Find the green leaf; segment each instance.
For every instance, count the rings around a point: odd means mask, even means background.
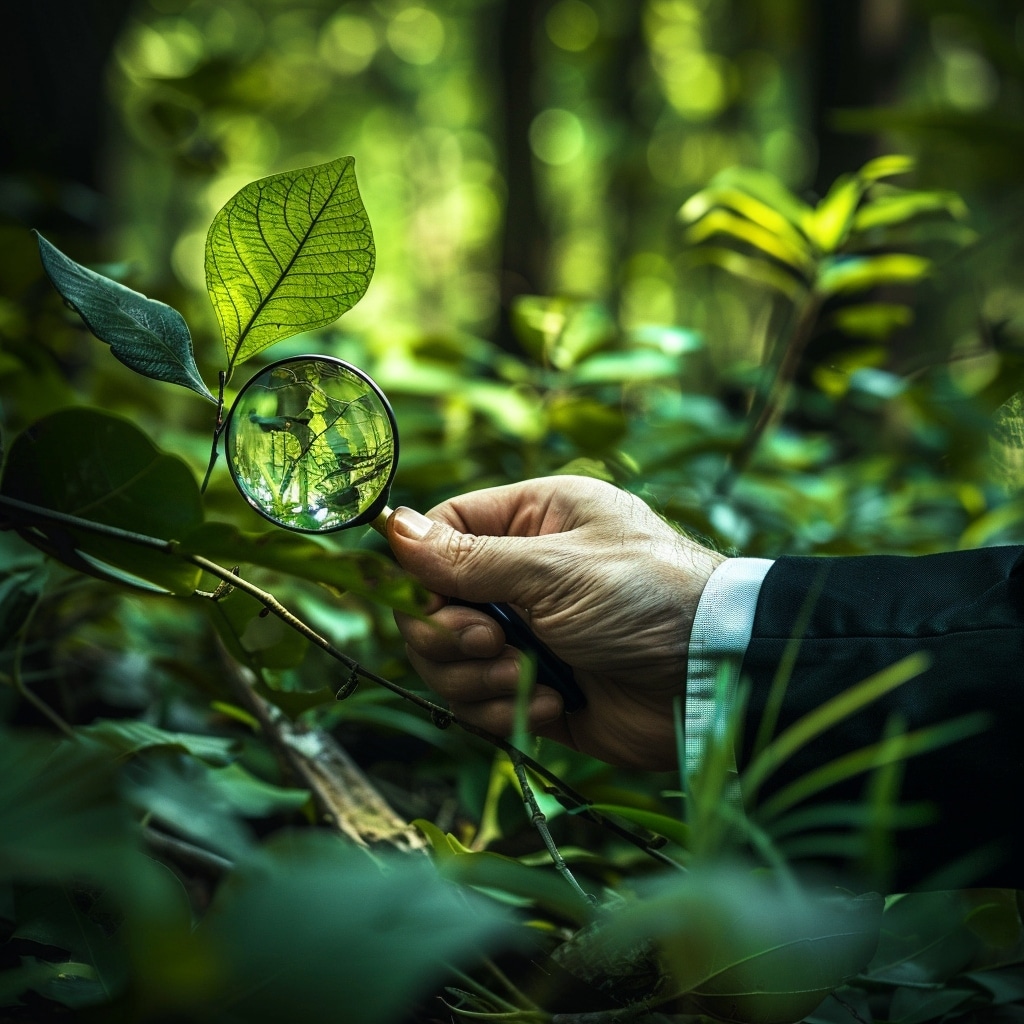
[[[995,410],[989,442],[989,452],[995,478],[1010,493],[1020,491],[1024,486],[1024,392],[1017,392]]]
[[[691,244],[699,244],[712,237],[723,235],[751,246],[798,271],[807,272],[813,268],[813,259],[805,243],[791,239],[744,217],[738,216],[724,209],[713,209],[687,229],[684,239]]]
[[[692,265],[707,264],[717,266],[736,277],[742,278],[777,291],[791,301],[796,302],[806,294],[806,285],[797,277],[767,260],[748,256],[727,248],[711,246],[701,246],[688,252],[685,257],[685,262]]]
[[[827,194],[814,211],[807,225],[810,237],[823,253],[831,253],[837,250],[847,238],[854,219],[854,214],[863,195],[864,183],[858,176],[848,175],[839,178],[835,181]]]
[[[913,322],[913,310],[906,305],[890,303],[857,303],[836,311],[832,318],[833,323],[846,334],[856,337],[863,337],[876,341],[883,341],[896,330]]]
[[[854,218],[853,231],[864,232],[872,229],[893,227],[919,217],[939,213],[945,213],[957,220],[965,219],[968,214],[967,206],[957,193],[949,191],[934,191],[930,192],[912,191],[899,194],[882,196],[862,206]]]
[[[91,408],[64,409],[38,421],[13,441],[0,485],[0,492],[9,497],[119,529],[167,541],[181,538],[201,524],[203,515],[198,487],[191,471],[181,459],[163,453],[129,421]],[[75,557],[76,550],[180,595],[193,593],[200,577],[199,570],[168,553],[127,540],[105,537],[39,519],[24,536],[42,549],[81,570],[104,574],[95,563],[87,565]]]
[[[612,804],[597,803],[586,806],[591,809],[621,817],[655,834],[666,837],[685,849],[690,849],[691,834],[688,825],[681,821],[663,814],[639,808]]]
[[[209,229],[206,245],[206,272],[207,286],[223,336],[229,368],[285,338],[329,324],[354,305],[366,291],[374,269],[375,251],[370,224],[356,184],[353,157],[342,157],[326,163],[269,176],[246,185],[219,211]]]
[[[75,880],[82,876],[105,877],[135,848],[136,836],[127,808],[118,796],[112,756],[80,743],[53,740],[0,730],[0,878],[61,882]]]
[[[916,165],[914,158],[906,155],[896,154],[890,154],[875,158],[864,165],[857,174],[865,182],[873,182],[883,178],[901,175],[913,171]]]
[[[101,275],[73,261],[36,231],[42,264],[51,282],[64,299],[82,318],[91,332],[109,345],[114,356],[126,366],[145,376],[187,387],[211,401],[216,401],[201,378],[194,359],[191,336],[183,317],[173,308]]]
[[[308,831],[276,838],[260,855],[239,866],[218,889],[209,912],[196,930],[195,941],[209,951],[208,960],[217,966],[217,990],[194,1009],[208,1011],[201,1016],[225,1024],[295,1020],[297,1011],[304,1024],[336,1024],[339,1020],[383,1024],[405,1018],[417,999],[450,974],[451,967],[472,964],[517,933],[516,926],[498,909],[441,881],[427,859],[391,858],[384,866],[328,834]]]
[[[931,267],[931,261],[926,258],[908,254],[897,253],[871,257],[852,257],[839,259],[831,263],[820,275],[816,289],[824,296],[853,293],[880,286],[915,283],[927,275]]]
[[[834,989],[863,969],[875,951],[883,906],[882,898],[876,894],[853,897],[841,893],[813,894],[778,885],[773,879],[736,869],[704,870],[662,882],[648,895],[609,917],[595,944],[595,953],[611,954],[640,942],[654,942],[670,980],[656,994],[661,1003],[684,996],[687,1009],[719,1020],[768,1024],[796,1021],[806,1016]]]
[[[132,719],[104,720],[77,729],[78,734],[86,740],[106,748],[121,758],[131,757],[145,750],[155,748],[167,748],[183,752],[212,764],[227,765],[235,759],[238,742],[229,738],[172,732],[157,727],[145,722]]]
[[[180,550],[184,553],[198,554],[223,564],[248,563],[319,583],[339,591],[347,591],[411,613],[422,612],[424,591],[419,585],[387,558],[370,551],[342,548],[325,538],[299,535],[278,530],[257,534],[243,533],[231,524],[222,522],[208,522],[184,538]]]
[[[767,203],[736,187],[712,185],[691,197],[680,210],[680,218],[685,222],[694,223],[715,207],[722,207],[733,210],[772,234],[792,248],[801,251],[806,251],[807,239],[788,217]],[[800,211],[803,218],[809,211]]]

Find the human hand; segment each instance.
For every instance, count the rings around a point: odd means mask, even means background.
[[[401,507],[387,521],[387,537],[398,562],[436,594],[477,602],[505,602],[517,609],[537,636],[571,667],[589,703],[573,715],[564,714],[561,697],[549,687],[537,686],[527,707],[530,730],[616,765],[662,771],[677,765],[672,699],[685,693],[688,638],[702,587],[724,557],[694,543],[656,516],[640,498],[602,482],[585,477],[559,476],[473,492],[446,501],[425,516]],[[500,625],[482,611],[451,604],[436,595],[424,620],[395,613],[411,662],[429,687],[449,702],[453,714],[479,727],[505,736],[512,732],[521,654],[506,644]]]

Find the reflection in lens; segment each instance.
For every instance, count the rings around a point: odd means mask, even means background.
[[[280,525],[300,530],[322,532],[342,528],[368,511],[389,487],[397,456],[391,412],[371,381],[340,360],[304,357],[273,364],[254,377],[240,393],[231,412],[226,431],[226,452],[237,486],[257,510]]]

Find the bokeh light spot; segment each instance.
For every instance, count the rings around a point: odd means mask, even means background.
[[[428,65],[440,56],[445,40],[445,30],[443,22],[434,12],[422,7],[413,6],[401,10],[389,21],[386,32],[388,43],[397,56],[408,63],[418,65]]]
[[[582,153],[585,142],[585,134],[582,122],[576,115],[569,111],[557,108],[549,108],[539,113],[534,119],[530,127],[529,134],[530,145],[535,155],[545,163],[556,166],[564,165],[570,163]]]
[[[572,52],[580,52],[589,48],[597,39],[600,29],[600,22],[597,14],[591,6],[582,0],[560,0],[550,10],[545,19],[545,26],[549,37],[553,43],[562,49]]]
[[[332,69],[343,75],[354,75],[364,70],[369,64],[376,52],[378,45],[377,33],[369,19],[346,14],[339,14],[330,19],[321,30],[318,47],[319,55]]]

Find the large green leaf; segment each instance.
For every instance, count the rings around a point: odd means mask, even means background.
[[[376,254],[370,224],[356,184],[353,157],[342,157],[326,163],[273,175],[250,183],[233,196],[217,214],[209,230],[206,245],[206,284],[223,334],[229,369],[280,340],[329,324],[354,305],[366,291],[373,271]]]
[[[95,336],[109,345],[114,356],[128,367],[147,377],[182,385],[212,401],[216,401],[201,378],[194,359],[191,337],[187,325],[178,311],[76,263],[36,232],[42,263],[48,277],[63,298],[82,318]]]
[[[16,438],[11,446],[0,488],[2,495],[97,523],[167,541],[178,539],[197,528],[204,518],[198,488],[192,472],[182,460],[162,452],[131,422],[95,409],[77,408],[59,411],[36,422]],[[111,538],[41,520],[23,534],[32,542],[79,569],[102,576],[127,580],[136,578],[178,594],[192,594],[200,576],[198,569],[167,553],[124,539]],[[104,565],[111,566],[120,573],[104,572]]]
[[[236,869],[216,893],[212,906],[194,936],[216,967],[217,989],[185,1015],[186,1019],[221,1023],[301,1020],[306,1024],[334,1024],[339,1021],[381,1024],[406,1019],[416,999],[441,982],[452,966],[477,961],[517,929],[500,911],[441,881],[426,858],[391,859],[385,867],[326,833],[307,832],[277,838],[260,856]]]
[[[875,952],[884,901],[876,894],[854,897],[842,893],[812,894],[776,884],[773,880],[736,869],[703,869],[661,882],[649,896],[629,904],[611,917],[593,939],[594,957],[606,956],[650,941],[657,949],[668,978],[656,995],[659,1003],[685,996],[686,1008],[718,1020],[767,1024],[796,1021],[810,1013],[830,992],[863,969]]]

